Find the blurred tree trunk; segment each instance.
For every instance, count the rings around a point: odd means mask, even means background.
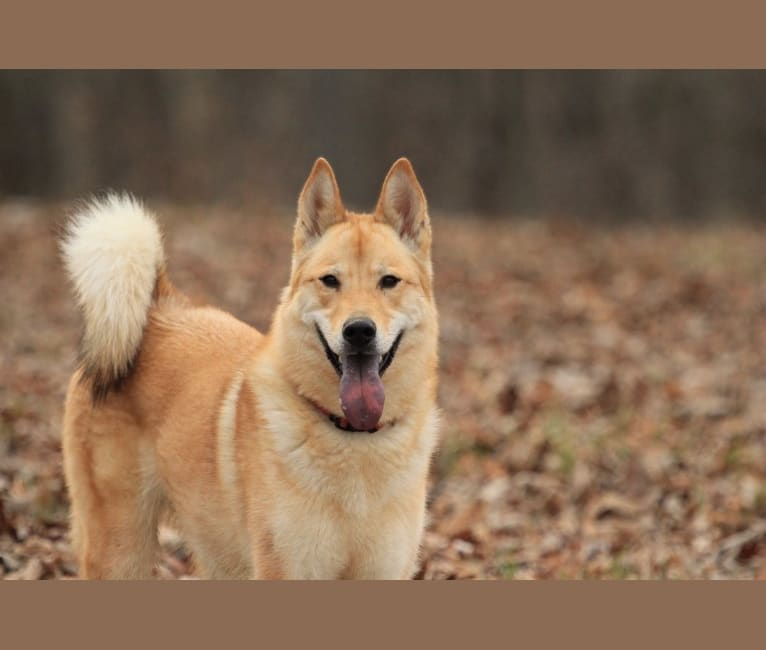
[[[0,193],[72,198],[103,188],[125,188],[143,195],[195,201],[241,200],[291,205],[313,159],[322,154],[333,163],[350,207],[371,208],[385,173],[395,157],[411,157],[435,209],[503,215],[518,212],[609,217],[762,215],[766,209],[766,73],[756,71],[27,71],[1,71],[0,76]]]

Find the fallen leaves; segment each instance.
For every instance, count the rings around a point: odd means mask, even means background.
[[[588,226],[542,221],[491,221],[434,215],[434,263],[441,332],[442,445],[433,465],[429,514],[418,577],[426,579],[506,578],[766,578],[766,268],[764,227],[751,224]],[[0,316],[0,577],[15,579],[71,578],[77,573],[69,539],[59,440],[63,395],[74,361],[80,322],[54,250],[53,223],[62,211],[33,203],[0,204],[0,287],[6,307]],[[218,304],[264,329],[288,272],[291,219],[235,213],[159,206],[169,245],[169,270],[176,283],[192,295]],[[178,531],[162,526],[158,578],[191,578],[194,561]]]

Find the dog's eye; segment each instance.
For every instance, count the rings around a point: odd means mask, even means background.
[[[330,288],[334,288],[336,289],[340,287],[340,283],[337,277],[331,274],[327,274],[319,278],[322,283],[326,286]]]
[[[389,289],[394,287],[400,282],[400,278],[392,275],[386,275],[381,278],[380,283],[380,287],[383,289]]]

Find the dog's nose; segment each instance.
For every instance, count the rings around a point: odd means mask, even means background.
[[[360,349],[365,347],[375,338],[376,332],[376,327],[374,322],[368,318],[358,318],[345,322],[343,329],[343,337],[350,345]]]

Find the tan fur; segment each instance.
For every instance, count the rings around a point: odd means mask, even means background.
[[[157,523],[162,515],[171,513],[191,545],[199,573],[212,578],[410,578],[415,570],[425,517],[427,471],[436,440],[437,313],[431,288],[430,225],[424,196],[408,161],[397,161],[386,180],[374,215],[347,213],[329,164],[321,158],[315,165],[299,199],[291,275],[266,336],[213,307],[194,307],[169,283],[162,270],[162,256],[151,250],[125,272],[141,278],[156,270],[156,281],[145,314],[145,325],[133,358],[127,346],[85,346],[86,364],[72,376],[67,395],[63,439],[65,471],[72,501],[73,536],[83,578],[149,578],[157,549]],[[373,434],[340,432],[320,409],[339,413],[338,377],[326,356],[315,329],[319,325],[333,350],[340,342],[343,322],[361,314],[376,322],[381,350],[388,349],[401,329],[405,331],[395,359],[383,377],[386,395],[380,430]],[[125,379],[94,404],[92,378],[87,373],[88,349],[105,369],[133,367]],[[95,289],[82,304],[91,341],[109,341],[108,322],[97,322],[89,314],[106,300]],[[76,250],[98,250],[98,238],[70,238],[68,267],[93,272]],[[114,295],[108,311],[112,320],[121,313],[121,297],[132,315],[143,293]],[[318,279],[331,272],[342,280],[341,291],[328,288]],[[381,290],[379,279],[391,273],[402,279],[394,289]],[[132,263],[142,254],[129,247],[117,251]]]

